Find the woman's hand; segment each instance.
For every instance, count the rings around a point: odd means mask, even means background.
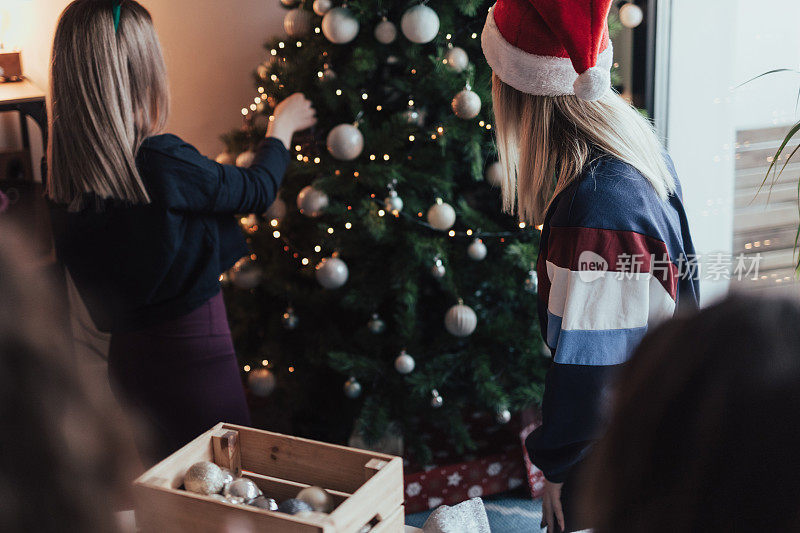
[[[312,127],[316,122],[316,112],[311,102],[301,93],[295,93],[278,104],[275,109],[267,131],[267,137],[273,137],[281,140],[288,150],[290,149],[292,136],[296,132]]]
[[[563,531],[565,526],[563,511],[561,503],[561,494],[563,483],[553,483],[545,479],[544,484],[542,511],[543,518],[542,523],[542,527],[547,526],[547,532],[551,533]]]

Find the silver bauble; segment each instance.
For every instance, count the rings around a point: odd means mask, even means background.
[[[504,180],[504,170],[502,165],[499,161],[493,163],[488,166],[485,172],[485,178],[488,183],[493,187],[501,187]]]
[[[274,373],[267,368],[254,368],[248,375],[247,380],[248,388],[253,395],[260,397],[267,397],[273,392],[276,386],[276,379]]]
[[[374,35],[377,41],[383,44],[390,44],[396,40],[397,34],[397,29],[395,24],[385,19],[377,24],[375,28]]]
[[[430,42],[437,36],[440,26],[439,18],[436,12],[431,8],[421,4],[410,8],[402,15],[401,24],[402,31],[408,40],[418,44],[422,44]]]
[[[312,486],[303,489],[298,493],[296,498],[310,505],[314,512],[330,513],[334,507],[334,500],[330,493],[320,487]]]
[[[387,211],[394,213],[398,213],[402,211],[404,204],[402,199],[396,191],[390,191],[389,196],[384,199],[384,203]]]
[[[367,324],[367,327],[371,333],[378,335],[385,331],[385,323],[376,312],[371,318]]]
[[[438,279],[442,279],[446,274],[446,269],[441,259],[436,259],[431,269],[431,272],[434,278]]]
[[[224,151],[218,155],[215,161],[220,164],[227,165],[234,165],[236,162],[236,157],[228,151]]]
[[[462,72],[469,66],[469,56],[463,48],[457,47],[453,47],[448,50],[445,56],[445,63],[449,69],[455,72]]]
[[[330,11],[333,5],[331,0],[315,0],[313,3],[313,10],[316,14],[320,16],[324,16],[328,11]]]
[[[361,155],[364,147],[364,137],[357,127],[351,124],[340,124],[332,129],[327,136],[327,148],[331,155],[338,160],[349,161],[356,159]]]
[[[443,405],[443,398],[436,389],[433,389],[431,393],[431,406],[434,408],[441,408]]]
[[[249,290],[256,288],[261,283],[262,273],[262,268],[254,261],[250,257],[239,260],[229,273],[230,280],[233,285],[240,289]]]
[[[328,196],[323,192],[310,185],[301,190],[297,197],[297,206],[301,213],[308,217],[316,217],[320,216],[329,204]]]
[[[300,39],[310,34],[313,27],[313,15],[305,9],[299,7],[288,12],[284,19],[283,24],[285,32],[292,38]]]
[[[221,468],[223,475],[223,483],[224,483],[223,487],[227,485],[232,482],[235,478],[235,477],[231,471],[227,468]]]
[[[530,293],[538,293],[538,274],[534,269],[529,272],[528,278],[525,280],[524,285],[525,290]]]
[[[470,258],[475,261],[481,261],[486,258],[487,254],[487,248],[481,239],[475,239],[469,247],[467,251]]]
[[[281,198],[277,198],[267,210],[264,214],[264,218],[268,220],[281,220],[285,215],[287,211],[287,205]]]
[[[299,319],[296,314],[293,308],[289,307],[284,313],[281,318],[281,323],[284,328],[288,330],[292,330],[296,329],[299,324]]]
[[[331,290],[340,288],[347,282],[349,275],[349,271],[345,262],[337,257],[329,257],[322,260],[316,267],[316,278],[320,285],[325,288]]]
[[[262,495],[261,491],[253,481],[247,478],[238,478],[227,485],[224,489],[223,495],[232,503],[240,504],[243,503],[248,503]]]
[[[241,167],[250,167],[256,156],[256,152],[249,150],[240,154],[236,159],[236,166]]]
[[[497,411],[495,416],[496,420],[499,424],[504,424],[508,423],[511,419],[512,415],[508,409],[503,408]]]
[[[477,117],[481,110],[482,104],[481,100],[478,94],[469,89],[464,89],[455,96],[451,104],[453,112],[460,118],[467,120]]]
[[[354,399],[358,398],[361,394],[362,390],[362,387],[355,377],[352,377],[344,383],[344,392],[347,398]]]
[[[442,231],[449,230],[454,224],[456,220],[456,215],[455,211],[451,205],[444,203],[441,199],[437,199],[437,202],[427,211],[427,219],[429,224],[435,229]]]
[[[225,479],[222,469],[217,465],[208,461],[202,461],[192,465],[187,471],[184,477],[184,488],[190,492],[207,495],[219,493],[225,487]]]
[[[255,507],[265,510],[272,511],[277,511],[278,507],[278,503],[274,499],[266,497],[262,495],[255,498],[249,502],[249,505]]]
[[[404,351],[402,351],[400,355],[395,359],[394,364],[395,368],[397,372],[404,375],[410,373],[414,370],[415,366],[415,361],[412,356],[411,356]]]
[[[636,28],[643,22],[644,16],[642,9],[639,6],[632,3],[626,3],[619,8],[619,19],[622,25],[628,28]]]
[[[293,515],[301,513],[314,511],[313,509],[309,504],[304,501],[294,498],[292,499],[286,500],[279,504],[278,508],[278,512]]]
[[[330,10],[324,15],[321,26],[324,36],[331,42],[335,44],[345,44],[350,42],[357,36],[360,29],[360,23],[346,7],[338,7]]]
[[[459,303],[449,309],[445,316],[445,328],[451,334],[457,337],[466,337],[472,334],[475,330],[477,326],[477,316],[473,309],[461,303]]]

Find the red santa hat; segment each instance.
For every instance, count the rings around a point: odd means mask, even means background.
[[[502,81],[520,91],[528,94],[549,96],[576,95],[583,100],[596,101],[611,88],[610,73],[613,62],[613,48],[609,37],[607,20],[612,0],[498,0],[489,12],[482,36],[482,47],[488,63]]]

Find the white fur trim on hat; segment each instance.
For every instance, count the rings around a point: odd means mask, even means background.
[[[579,77],[570,59],[530,54],[512,45],[504,38],[496,24],[492,7],[488,15],[481,39],[483,51],[486,59],[493,71],[502,81],[520,91],[528,94],[547,96],[576,95],[583,100],[597,100],[611,88],[610,71],[613,64],[613,47],[610,41],[606,50],[598,55],[597,65],[591,68]]]

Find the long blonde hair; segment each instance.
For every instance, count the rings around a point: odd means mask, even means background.
[[[119,26],[116,32],[111,0],[75,0],[62,13],[54,40],[51,65],[51,104],[47,194],[55,202],[75,206],[80,203],[85,194],[92,193],[99,198],[110,198],[135,203],[150,203],[150,198],[134,161],[143,140],[163,130],[167,119],[169,100],[166,71],[161,48],[148,11],[134,0],[122,0]]]
[[[551,97],[524,94],[493,75],[493,97],[498,149],[503,172],[502,195],[504,208],[511,213],[516,211],[521,221],[540,225],[552,200],[581,175],[595,150],[611,155],[633,166],[649,181],[660,198],[666,200],[676,189],[675,181],[666,164],[662,146],[650,122],[618,95],[611,91],[597,101],[585,101],[571,95]]]

